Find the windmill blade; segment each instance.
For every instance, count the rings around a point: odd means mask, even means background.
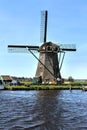
[[[74,44],[61,44],[60,46],[60,50],[63,51],[76,51],[76,45]]]
[[[13,53],[17,52],[22,53],[20,52],[26,53],[30,52],[28,51],[31,50],[35,52],[37,52],[39,48],[39,46],[35,46],[23,45],[8,45],[8,51]]]
[[[45,11],[41,11],[41,22],[40,35],[40,42],[44,42],[42,43],[46,42],[47,34],[47,23],[48,11],[47,10]]]

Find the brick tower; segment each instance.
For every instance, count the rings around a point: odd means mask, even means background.
[[[42,44],[40,48],[39,49],[40,54],[39,56],[39,60],[42,62],[38,62],[37,70],[36,71],[36,75],[34,76],[38,77],[41,76],[42,78],[42,82],[44,83],[48,82],[52,82],[56,80],[57,78],[61,79],[60,71],[59,69],[58,54],[57,55],[58,51],[58,45],[55,44],[51,42],[47,42],[43,44]]]

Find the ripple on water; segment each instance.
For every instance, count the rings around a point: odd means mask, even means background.
[[[36,130],[57,130],[55,129],[62,130],[87,130],[87,103],[86,105],[87,99],[87,93],[80,91],[74,91],[73,89],[72,93],[69,91],[61,91],[53,90],[55,91],[49,90],[47,91],[1,91],[0,94],[0,129],[3,130],[23,130],[21,129],[29,130],[27,129]]]

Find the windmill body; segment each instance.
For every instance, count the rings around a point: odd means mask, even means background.
[[[59,69],[58,56],[57,52],[58,54],[58,46],[57,45],[52,43],[53,42],[49,42],[42,44],[42,45],[39,49],[40,55],[39,56],[39,60],[47,67],[45,68],[39,61],[38,64],[36,72],[36,77],[37,77],[41,76],[42,78],[43,83],[50,82],[50,83],[53,82],[58,78],[62,79],[61,78],[60,72]]]
[[[62,79],[60,72],[63,62],[66,50],[67,51],[76,51],[75,45],[71,44],[55,44],[51,42],[47,42],[46,40],[47,34],[47,21],[48,11],[43,11],[41,17],[42,17],[41,20],[42,18],[41,25],[42,23],[41,28],[42,35],[41,35],[43,42],[43,43],[40,47],[38,46],[21,45],[8,45],[8,47],[11,53],[12,52],[29,52],[38,60],[38,64],[36,72],[35,77],[40,77],[41,80],[39,80],[43,83],[50,83],[57,82],[57,79],[60,80]],[[35,51],[39,52],[39,58],[34,54],[34,50]]]

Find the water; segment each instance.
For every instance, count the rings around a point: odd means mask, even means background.
[[[0,90],[4,89],[4,86],[0,84]]]
[[[80,90],[74,90],[71,92],[68,90],[61,90],[63,91],[55,90],[48,90],[44,91],[40,90],[42,91],[0,91],[0,130],[87,130],[87,92],[84,92]]]

